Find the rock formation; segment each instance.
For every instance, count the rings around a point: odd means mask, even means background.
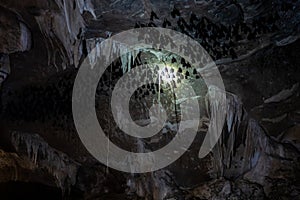
[[[299,19],[300,5],[298,1],[255,1],[251,0],[225,1],[194,1],[106,0],[26,0],[22,1],[10,0],[1,0],[0,5],[0,192],[0,199],[28,198],[81,199],[251,199],[298,199],[300,195],[300,145],[299,141],[300,131],[300,99]],[[74,125],[72,114],[72,90],[77,71],[84,59],[88,59],[91,65],[96,63],[101,51],[99,44],[112,35],[137,26],[150,26],[149,20],[152,10],[158,15],[159,19],[152,19],[154,25],[163,26],[164,19],[168,19],[171,25],[167,27],[184,33],[198,40],[215,60],[225,84],[227,100],[226,108],[227,114],[221,137],[211,153],[203,158],[199,158],[199,151],[212,119],[218,115],[218,106],[209,94],[204,99],[207,89],[199,85],[194,87],[203,92],[201,109],[205,110],[196,139],[188,151],[178,160],[166,168],[155,172],[143,174],[128,174],[109,169],[92,157],[81,142]],[[107,70],[104,78],[100,80],[96,98],[96,108],[100,124],[104,127],[111,140],[125,149],[146,152],[158,147],[171,140],[176,131],[177,124],[176,120],[168,122],[158,137],[148,140],[137,140],[124,135],[114,123],[109,109],[111,86],[117,76],[131,70],[132,66],[147,59],[158,60],[163,53],[151,50],[140,53],[134,52],[123,56],[116,62],[120,68],[114,72]],[[130,100],[136,105],[132,109],[132,114],[140,124],[148,124],[147,102],[140,102],[139,98]],[[201,31],[190,24],[191,13],[198,17],[206,31]],[[162,91],[156,91],[153,85],[139,90],[137,97],[150,95],[148,89],[156,95]],[[216,39],[210,26],[219,28],[225,34],[218,36],[222,39]],[[180,17],[171,17],[170,13],[175,5],[180,12]],[[183,75],[196,78],[192,68]],[[162,57],[172,60],[169,54]],[[189,63],[183,62],[186,68]],[[21,191],[17,194],[10,191]],[[240,32],[248,33],[241,36]],[[200,38],[207,37],[207,41]],[[37,192],[34,188],[41,188]]]

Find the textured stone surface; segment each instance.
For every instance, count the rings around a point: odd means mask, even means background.
[[[0,7],[0,21],[1,25],[0,36],[0,43],[1,41],[0,51],[1,53],[8,54],[20,51],[26,51],[30,49],[32,40],[30,31],[28,27],[20,16],[16,13],[8,9],[1,6]]]

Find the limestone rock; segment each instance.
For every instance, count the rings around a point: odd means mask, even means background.
[[[0,53],[9,54],[16,52],[21,52],[30,50],[32,44],[32,40],[31,33],[28,27],[20,16],[16,13],[8,9],[1,6],[0,7],[0,22],[1,26],[0,33]]]

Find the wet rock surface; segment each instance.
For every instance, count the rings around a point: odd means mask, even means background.
[[[10,191],[20,190],[24,196],[63,199],[298,199],[300,194],[300,139],[300,78],[299,1],[196,1],[164,1],[142,0],[123,1],[101,0],[26,1],[2,0],[0,4],[0,82],[1,86],[0,150],[0,199],[20,198]],[[209,42],[205,43],[208,52],[215,59],[225,84],[227,100],[227,115],[221,138],[210,154],[202,159],[197,156],[210,122],[209,112],[213,112],[213,101],[206,97],[209,108],[202,105],[201,109],[206,109],[196,139],[188,151],[174,163],[166,168],[153,173],[139,174],[129,174],[115,171],[96,161],[88,152],[79,139],[72,119],[72,91],[77,68],[90,51],[108,36],[134,27],[134,23],[148,25],[152,9],[160,18],[153,21],[159,26],[163,26],[165,17],[171,22],[170,28],[181,31],[181,25],[177,26],[178,18],[171,17],[170,13],[175,5],[187,22],[191,13],[206,17],[214,23],[230,26],[243,21],[255,30],[252,19],[268,19],[269,13],[276,10],[279,19],[268,28],[275,30],[258,33],[252,41],[247,36],[236,41],[233,47],[237,53],[237,59],[226,53],[218,58],[218,53],[213,51]],[[139,151],[146,151],[162,146],[161,140],[170,141],[176,132],[176,122],[171,120],[160,135],[152,140],[139,141],[126,136],[116,127],[109,110],[109,97],[110,87],[104,79],[98,92],[96,108],[99,120],[106,129],[111,139],[125,149]],[[137,106],[132,108],[133,115],[144,115],[139,123],[148,124],[148,114],[143,103],[133,99]],[[128,58],[122,58],[121,64],[123,70],[128,63]],[[193,31],[187,30],[187,34],[195,38],[199,37]],[[97,55],[88,55],[91,63],[97,60]],[[31,188],[40,188],[40,194]]]

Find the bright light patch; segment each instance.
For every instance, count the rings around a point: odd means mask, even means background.
[[[164,67],[158,71],[160,79],[165,82],[172,83],[170,82],[175,81],[176,84],[178,78],[176,74],[177,70],[175,70],[175,68],[168,66],[166,66]]]

